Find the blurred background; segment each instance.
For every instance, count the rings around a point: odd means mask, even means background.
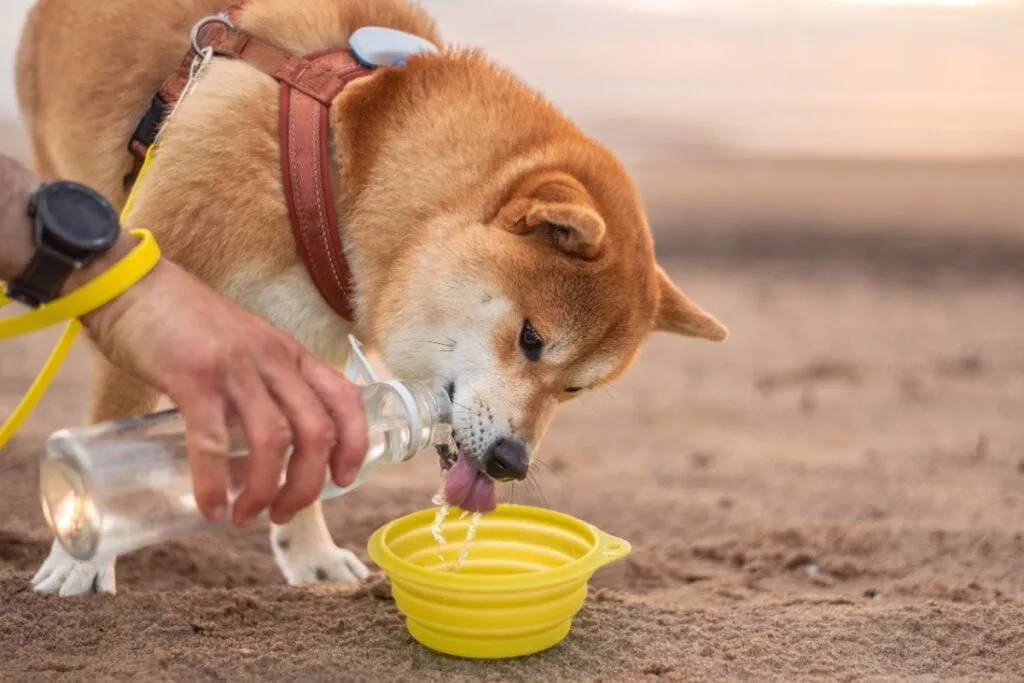
[[[752,249],[764,257],[799,249],[872,251],[865,241],[885,239],[901,251],[926,249],[937,258],[979,258],[983,243],[1016,243],[1022,232],[1024,165],[1024,8],[1017,0],[486,0],[424,0],[450,42],[481,47],[544,92],[566,112],[622,156],[638,178],[652,217],[660,247],[713,253]],[[28,0],[4,0],[0,7],[0,118],[4,149],[20,151],[12,78],[12,56]]]

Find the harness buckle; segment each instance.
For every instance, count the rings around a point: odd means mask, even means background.
[[[151,99],[150,107],[139,121],[129,141],[129,151],[138,156],[145,156],[145,149],[154,143],[168,104],[163,99],[160,93],[156,92]],[[141,151],[141,155],[137,154],[136,147],[136,141],[144,147]]]
[[[123,183],[126,188],[130,187],[137,179],[142,160],[145,156],[150,146],[154,145],[167,109],[167,104],[158,92],[153,95],[149,108],[140,119],[128,142],[127,148],[129,152],[135,159],[132,170],[124,176]]]

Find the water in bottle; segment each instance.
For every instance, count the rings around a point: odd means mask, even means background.
[[[197,510],[185,443],[185,424],[177,409],[79,428],[59,430],[47,441],[41,466],[41,496],[45,518],[59,542],[71,556],[82,561],[116,556],[181,535],[230,524],[227,520],[212,524]],[[384,381],[359,387],[368,422],[370,447],[353,483],[343,489],[332,482],[326,469],[321,501],[339,496],[359,486],[372,473],[388,465],[405,461],[434,445],[452,446],[452,404],[444,387],[436,383]],[[243,487],[248,469],[248,452],[241,424],[229,425],[229,502],[233,502]]]

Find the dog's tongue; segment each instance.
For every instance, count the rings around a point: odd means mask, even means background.
[[[496,508],[496,495],[493,481],[479,471],[464,453],[461,453],[455,463],[446,474],[444,490],[446,499],[448,503],[469,512],[490,512]]]

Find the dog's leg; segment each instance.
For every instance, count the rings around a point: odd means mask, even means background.
[[[72,559],[55,539],[49,555],[32,580],[33,589],[42,592],[56,592],[63,596],[76,596],[94,593],[112,593],[116,592],[115,569],[116,558],[102,562],[82,562]],[[93,399],[92,422],[96,423],[118,418],[150,412],[154,409],[159,398],[159,393],[133,376],[114,367],[96,352],[95,357],[96,382]]]
[[[288,584],[293,585],[320,582],[334,582],[351,583],[363,580],[369,576],[369,571],[353,552],[335,545],[326,523],[320,500],[300,511],[285,525],[271,525],[270,540],[275,559]],[[341,334],[331,335],[331,343],[318,342],[317,336],[298,330],[291,331],[309,349],[319,349],[321,353],[316,354],[322,361],[335,368],[345,367],[348,347]],[[308,294],[317,305],[323,306],[314,290],[307,290]],[[331,315],[328,310],[325,315]]]
[[[326,524],[319,501],[298,512],[291,521],[284,525],[272,525],[270,535],[275,558],[287,582],[291,585],[330,581],[347,583],[361,581],[369,576],[368,568],[350,551],[336,546]]]

